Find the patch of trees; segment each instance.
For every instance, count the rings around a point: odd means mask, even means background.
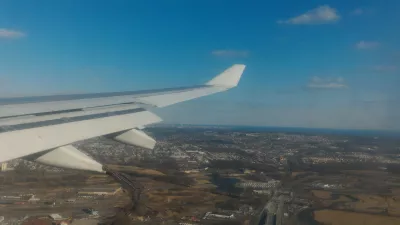
[[[309,169],[309,164],[306,164],[301,161],[298,157],[289,157],[287,161],[287,172],[291,173],[292,172],[304,171]]]
[[[235,170],[239,172],[243,171],[244,168],[261,172],[276,172],[277,168],[271,165],[254,163],[251,163],[239,160],[212,160],[209,167],[213,169],[228,170],[228,169]]]
[[[252,206],[254,208],[258,208],[264,206],[268,200],[268,197],[266,196],[259,196],[257,197],[243,198],[240,203],[242,204],[246,204]]]
[[[386,185],[385,184],[381,185],[383,182],[378,181],[372,182],[372,181],[370,182],[364,182],[356,183],[354,186],[354,188],[364,191],[369,192],[381,194],[385,194],[390,193],[390,187]]]
[[[379,163],[367,162],[357,162],[355,163],[336,163],[316,164],[311,164],[308,169],[308,171],[318,172],[320,174],[337,174],[341,172],[343,170],[371,170],[376,169],[381,166],[383,165]]]
[[[168,174],[172,171],[177,171],[179,170],[179,166],[176,161],[175,159],[169,158],[171,159],[166,159],[161,161],[155,165],[155,169],[164,173]]]
[[[214,139],[210,137],[205,137],[205,139],[191,140],[188,141],[188,143],[196,145],[206,144],[207,146],[211,145],[222,144],[234,144],[233,141],[229,140]],[[209,150],[208,148],[207,150]]]
[[[221,148],[213,147],[211,148],[207,148],[206,150],[210,152],[232,153],[245,157],[251,157],[254,155],[251,153],[249,153],[239,149],[235,148]],[[229,143],[224,143],[227,144]]]
[[[154,180],[158,181],[165,182],[178,185],[186,186],[190,186],[195,184],[195,182],[192,178],[186,177],[170,176],[166,175],[168,176],[157,176],[153,178]]]
[[[242,222],[235,220],[236,221],[226,220],[222,220],[220,221],[215,221],[208,223],[211,225],[242,225]]]
[[[195,181],[191,178],[187,177],[169,176],[157,176],[153,178],[154,180],[164,182],[173,184],[178,185],[186,186],[187,187],[191,186],[195,184]]]
[[[257,174],[247,174],[243,177],[247,180],[249,180],[259,182],[265,182],[269,180],[269,178],[263,175]]]
[[[386,167],[388,172],[392,173],[393,174],[400,174],[400,164],[388,164]]]
[[[130,225],[131,223],[131,218],[130,220],[129,216],[122,212],[118,212],[112,220],[111,225]]]
[[[227,169],[231,169],[239,171],[242,167],[243,169],[245,164],[243,161],[237,160],[231,160],[233,161],[227,160],[214,160],[210,162],[210,166],[208,167],[215,169],[219,169],[223,170]]]
[[[216,208],[219,208],[225,210],[237,210],[241,205],[240,201],[236,199],[229,199],[229,200],[222,202],[217,202],[215,205]]]
[[[124,164],[127,166],[133,165],[141,168],[152,169],[163,171],[177,170],[179,169],[179,165],[177,163],[175,159],[171,158],[166,158],[168,159],[159,160],[151,159],[147,159],[139,161],[131,162]]]
[[[126,174],[136,177],[146,177],[152,179],[156,181],[164,182],[188,187],[193,185],[195,184],[195,180],[192,178],[186,176],[166,175],[152,175],[142,174],[134,172],[123,172]]]

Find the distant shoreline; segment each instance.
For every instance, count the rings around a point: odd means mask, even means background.
[[[338,135],[366,136],[389,137],[400,137],[400,131],[390,130],[382,130],[344,129],[320,128],[313,128],[291,127],[284,127],[262,126],[252,126],[230,125],[209,125],[187,124],[156,124],[150,127],[163,127],[186,128],[201,128],[224,129],[230,129],[239,131],[258,132],[274,132],[297,133],[317,134]]]

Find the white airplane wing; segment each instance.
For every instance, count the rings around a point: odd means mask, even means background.
[[[196,86],[143,91],[104,93],[45,96],[34,97],[0,98],[0,162],[22,157],[26,159],[49,165],[67,168],[97,171],[102,171],[102,165],[70,145],[75,142],[99,136],[106,136],[120,142],[150,149],[154,148],[155,141],[139,129],[146,125],[162,121],[159,117],[148,110],[155,107],[162,107],[227,90],[231,88],[236,87],[246,66],[235,64],[205,84]]]

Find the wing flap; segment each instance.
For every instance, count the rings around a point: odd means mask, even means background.
[[[53,114],[40,116],[28,115],[30,116],[21,116],[10,118],[0,119],[0,126],[10,126],[18,124],[34,123],[39,122],[52,120],[63,119],[72,119],[78,117],[93,115],[100,114],[111,113],[115,112],[136,109],[141,107],[135,104],[124,104],[122,105],[110,106],[106,107],[102,107],[86,109],[81,110],[72,112],[60,113]]]
[[[0,162],[6,161],[17,158],[66,145],[79,141],[95,137],[131,129],[135,127],[160,122],[161,120],[159,117],[152,113],[147,111],[137,112],[137,113],[87,120],[49,126],[0,133],[0,147],[1,151],[0,158]]]
[[[93,159],[77,149],[71,145],[65,145],[67,146],[62,146],[38,156],[37,158],[30,159],[30,160],[47,165],[71,169],[85,170],[99,172],[103,172],[103,165]]]

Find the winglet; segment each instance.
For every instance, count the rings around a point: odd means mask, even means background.
[[[218,86],[229,87],[235,87],[237,86],[240,79],[245,68],[245,65],[241,64],[235,64],[208,82],[207,81],[206,85]]]

